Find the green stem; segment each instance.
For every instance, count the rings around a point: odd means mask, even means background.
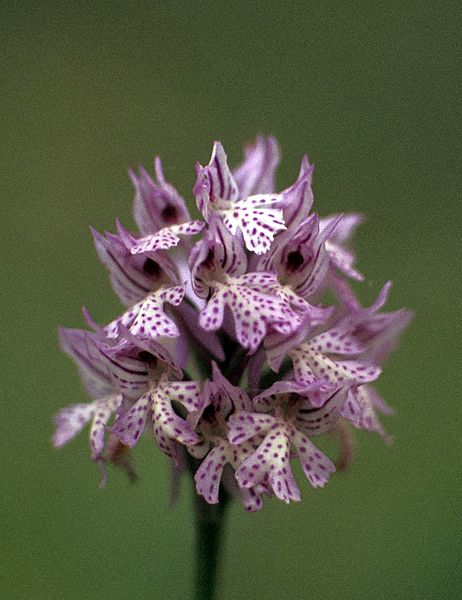
[[[228,495],[223,493],[219,503],[215,505],[210,505],[200,496],[195,493],[195,544],[196,548],[195,567],[194,596],[195,600],[216,600],[216,586],[224,524],[224,518],[228,502]]]

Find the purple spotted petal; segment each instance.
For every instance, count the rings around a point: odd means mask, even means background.
[[[197,234],[204,228],[205,223],[201,221],[191,221],[189,222],[164,228],[155,233],[137,240],[132,244],[130,250],[132,254],[142,254],[148,252],[156,252],[162,250],[167,250],[179,243],[181,235],[190,236]]]
[[[268,328],[287,334],[291,332],[299,326],[300,320],[285,302],[279,298],[258,293],[241,284],[239,277],[234,279],[226,285],[220,285],[215,291],[212,297],[200,314],[200,325],[207,330],[216,330],[222,325],[225,305],[229,307],[233,315],[235,323],[236,335],[239,342],[244,348],[248,348],[252,351],[256,350],[264,338]]]
[[[349,390],[346,404],[347,408],[344,412],[344,416],[356,427],[377,433],[388,443],[391,439],[384,430],[376,414],[375,406],[377,394],[374,389],[367,385],[363,385]]]
[[[120,336],[121,327],[128,328],[132,335],[143,338],[178,337],[179,333],[177,326],[163,311],[162,307],[165,302],[178,306],[182,302],[185,290],[185,286],[177,286],[177,287],[166,289],[161,289],[151,294],[142,301],[136,304],[129,310],[120,317],[105,327],[104,331],[107,337],[114,338]]]
[[[302,468],[307,478],[313,487],[323,487],[328,481],[330,474],[335,471],[335,466],[303,433],[297,432],[292,441],[297,451]]]
[[[227,422],[229,427],[228,438],[232,445],[239,444],[248,440],[268,430],[277,420],[272,416],[258,413],[245,411],[240,411],[230,416]]]
[[[90,444],[92,451],[92,460],[96,460],[100,459],[105,447],[105,437],[107,425],[113,413],[115,413],[122,401],[122,396],[119,394],[115,394],[95,402],[95,412],[92,425],[90,431]]]
[[[171,400],[175,400],[181,404],[190,412],[198,410],[202,408],[203,400],[201,393],[201,383],[196,381],[181,381],[175,382],[162,383],[159,388],[159,392],[160,392]]]
[[[140,437],[144,430],[147,417],[152,401],[150,392],[145,392],[128,411],[118,417],[112,429],[113,432],[123,443],[132,448],[136,445]]]
[[[203,496],[209,504],[216,504],[219,500],[218,496],[220,483],[224,467],[228,460],[228,445],[224,442],[213,448],[202,462],[195,474],[196,489],[198,494]]]
[[[200,442],[199,436],[194,432],[189,424],[175,413],[171,403],[172,399],[167,385],[158,386],[152,396],[152,412],[154,431],[159,430],[167,437],[177,441],[184,445],[194,445]]]
[[[309,342],[288,352],[293,362],[295,377],[296,381],[303,385],[312,383],[320,379],[333,384],[341,383],[349,380],[361,383],[369,382],[378,378],[381,372],[380,367],[363,361],[343,360],[334,360],[314,349]]]
[[[300,501],[300,493],[292,473],[290,465],[290,457],[291,431],[288,425],[275,423],[266,436],[263,441],[250,457],[245,460],[236,471],[236,479],[240,487],[245,488],[254,487],[256,483],[264,482],[268,484],[278,498],[288,503],[291,500]]]
[[[197,470],[194,478],[196,483],[196,489],[198,494],[203,496],[206,501],[211,504],[216,504],[219,500],[219,488],[225,465],[229,464],[233,469],[237,468],[253,449],[249,444],[243,444],[239,446],[231,446],[228,441],[222,439],[210,451]],[[262,505],[260,495],[256,494],[254,490],[250,491],[240,490],[241,499],[247,511],[258,510]]]
[[[258,254],[264,254],[269,250],[275,235],[286,228],[283,218],[282,209],[271,207],[276,204],[281,204],[282,200],[282,196],[274,195],[260,195],[258,196],[253,196],[238,202],[232,208],[222,211],[223,222],[232,235],[237,235],[238,230],[242,232],[245,244],[247,249]]]
[[[337,328],[332,328],[316,336],[310,340],[311,347],[317,351],[323,353],[332,353],[352,356],[362,353],[365,349],[363,345],[353,336],[341,330],[343,329],[339,327]]]
[[[104,449],[106,426],[110,418],[122,401],[121,394],[113,394],[88,404],[75,404],[67,407],[60,411],[55,417],[55,424],[56,428],[53,438],[53,443],[56,447],[60,447],[66,444],[77,435],[88,422],[93,419],[90,431],[90,445],[92,452],[92,459],[95,460],[99,459]]]
[[[177,465],[179,461],[181,445],[175,440],[167,436],[164,431],[154,420],[154,416],[152,413],[153,421],[153,427],[154,437],[157,444],[160,450],[167,456],[173,460],[175,465]]]

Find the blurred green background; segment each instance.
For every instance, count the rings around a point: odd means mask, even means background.
[[[456,194],[461,159],[457,123],[461,86],[457,53],[460,33],[458,3],[408,2],[127,3],[118,1],[65,3],[46,1],[42,3],[12,3],[2,8],[1,45],[2,287],[2,369],[3,373],[0,598],[64,600],[151,598],[188,598],[192,580],[191,489],[185,480],[178,507],[168,510],[168,462],[147,438],[135,451],[140,483],[131,487],[121,472],[112,472],[107,489],[98,490],[98,470],[89,462],[86,434],[59,452],[51,448],[52,416],[62,406],[86,399],[72,364],[57,346],[56,325],[83,326],[79,308],[85,303],[99,321],[109,320],[121,309],[94,252],[87,226],[113,230],[116,216],[130,226],[132,191],[125,169],[142,161],[148,168],[155,153],[162,155],[168,177],[190,201],[196,160],[207,162],[214,138],[223,141],[233,164],[240,160],[242,144],[260,131],[277,135],[284,155],[277,182],[282,188],[294,180],[303,152],[317,164],[314,181],[315,207],[322,214],[343,210],[364,212],[369,218],[356,237],[360,268],[369,280],[355,289],[369,303],[385,280],[394,280],[390,307],[413,307],[417,316],[379,382],[380,393],[396,408],[396,417],[384,421],[396,443],[389,448],[373,435],[359,434],[357,460],[347,473],[335,475],[325,489],[315,491],[299,478],[304,500],[299,504],[268,502],[262,513],[247,515],[237,505],[230,510],[219,592],[222,599],[461,599],[461,445],[460,350],[456,346],[460,324],[460,196]]]

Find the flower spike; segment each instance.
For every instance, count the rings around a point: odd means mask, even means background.
[[[193,193],[201,218],[192,220],[183,198],[166,178],[159,157],[154,162],[155,177],[142,167],[129,173],[135,189],[134,216],[138,231],[131,233],[117,221],[116,234],[92,232],[97,253],[124,308],[105,325],[97,325],[84,308],[84,317],[92,331],[60,328],[61,347],[75,361],[89,399],[64,408],[55,416],[54,446],[63,447],[88,424],[90,431],[90,457],[103,468],[106,463],[118,464],[133,474],[127,455],[145,435],[176,465],[175,474],[190,472],[203,509],[229,495],[237,499],[248,513],[262,509],[264,500],[274,497],[286,503],[302,499],[292,468],[295,460],[312,488],[323,488],[337,467],[320,449],[323,436],[330,435],[342,446],[337,468],[346,469],[353,456],[353,428],[376,433],[386,442],[390,441],[378,415],[393,413],[372,386],[382,372],[384,362],[413,316],[407,309],[385,312],[391,282],[385,284],[370,307],[361,305],[352,286],[364,280],[349,240],[364,217],[353,212],[320,217],[313,209],[313,166],[305,155],[295,182],[279,192],[274,185],[280,157],[278,142],[271,136],[260,136],[244,150],[244,160],[232,170],[221,142],[215,142],[209,164],[197,167]]]

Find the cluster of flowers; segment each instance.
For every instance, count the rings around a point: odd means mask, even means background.
[[[108,271],[114,290],[128,310],[106,326],[99,326],[83,311],[92,330],[60,329],[61,347],[74,359],[93,402],[71,405],[55,416],[54,445],[63,446],[90,421],[91,459],[100,462],[121,460],[145,432],[152,434],[160,450],[176,462],[185,464],[185,456],[194,457],[196,490],[209,503],[218,503],[221,484],[240,499],[248,512],[262,508],[264,496],[274,496],[286,502],[301,499],[291,468],[291,459],[297,458],[312,487],[323,487],[336,466],[312,441],[329,430],[340,438],[348,425],[378,433],[387,439],[375,411],[390,412],[371,384],[381,373],[380,364],[394,347],[399,334],[412,317],[409,311],[382,312],[390,286],[387,282],[370,308],[359,305],[347,279],[364,280],[346,243],[362,217],[353,213],[320,218],[311,210],[313,199],[311,184],[313,167],[305,156],[296,183],[278,194],[274,190],[274,178],[279,159],[278,145],[273,138],[258,137],[255,144],[246,148],[243,162],[231,172],[222,145],[216,141],[208,166],[198,165],[194,195],[203,220],[192,220],[180,193],[165,179],[159,158],[155,160],[156,181],[144,170],[130,174],[135,188],[134,216],[140,233],[135,236],[117,222],[117,234],[93,232],[97,253]],[[326,291],[334,301],[331,307],[319,303]]]

